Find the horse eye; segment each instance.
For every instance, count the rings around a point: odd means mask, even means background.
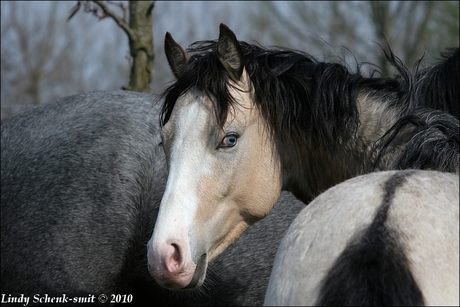
[[[238,137],[239,136],[235,134],[231,134],[226,136],[222,139],[222,140],[219,147],[232,147],[236,145]]]

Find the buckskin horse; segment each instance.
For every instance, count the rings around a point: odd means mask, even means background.
[[[160,285],[173,290],[198,288],[205,279],[208,264],[226,249],[253,223],[263,218],[270,212],[283,190],[290,191],[306,204],[329,187],[353,177],[375,171],[405,169],[425,169],[459,173],[459,122],[455,116],[442,111],[419,107],[415,99],[413,77],[405,67],[396,63],[396,67],[405,79],[406,84],[390,78],[365,77],[359,71],[351,72],[342,64],[318,62],[306,53],[285,49],[269,49],[237,40],[233,32],[221,23],[218,40],[198,42],[185,50],[167,33],[165,39],[165,50],[169,64],[177,80],[165,91],[161,125],[162,142],[168,162],[169,175],[153,233],[148,245],[148,262],[151,273]]]

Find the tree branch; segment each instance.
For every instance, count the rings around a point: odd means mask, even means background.
[[[154,7],[155,1],[152,1],[147,9],[146,13],[146,17],[147,17],[152,14],[153,9]]]
[[[95,3],[109,16],[117,23],[119,27],[123,29],[128,36],[130,40],[133,40],[136,35],[136,34],[129,26],[128,22],[124,19],[120,18],[116,13],[109,8],[107,6],[103,1],[92,1]]]
[[[125,22],[129,22],[127,21],[128,11],[126,6],[121,2],[107,1],[107,5],[108,4],[112,5],[117,6],[121,9],[123,14],[123,18],[122,18]]]
[[[289,30],[291,32],[296,36],[300,38],[305,36],[305,34],[302,30],[303,28],[293,24],[290,19],[283,15],[273,2],[269,1],[263,3],[266,7],[269,13],[271,13],[277,20],[285,25]],[[299,12],[299,10],[294,7],[295,8],[292,8],[292,4],[289,8],[290,10],[295,12]],[[294,6],[297,3],[293,3]]]

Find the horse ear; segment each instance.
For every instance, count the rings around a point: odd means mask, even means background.
[[[174,40],[168,31],[165,36],[165,42],[164,46],[165,52],[168,62],[175,77],[178,78],[182,75],[185,69],[186,63],[190,56],[188,54],[178,43]]]
[[[243,53],[234,33],[225,25],[221,23],[220,26],[220,32],[217,44],[217,54],[220,61],[229,74],[231,78],[235,81],[239,81],[242,75],[244,68],[244,64]]]

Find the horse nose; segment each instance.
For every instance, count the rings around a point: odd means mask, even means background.
[[[155,248],[154,246],[149,246],[148,255],[148,259],[149,269],[156,281],[162,286],[170,289],[177,290],[186,287],[191,281],[194,274],[195,264],[193,263],[189,264],[189,268],[186,270],[186,261],[183,248],[181,244],[177,242],[171,243],[166,243],[166,242]]]

